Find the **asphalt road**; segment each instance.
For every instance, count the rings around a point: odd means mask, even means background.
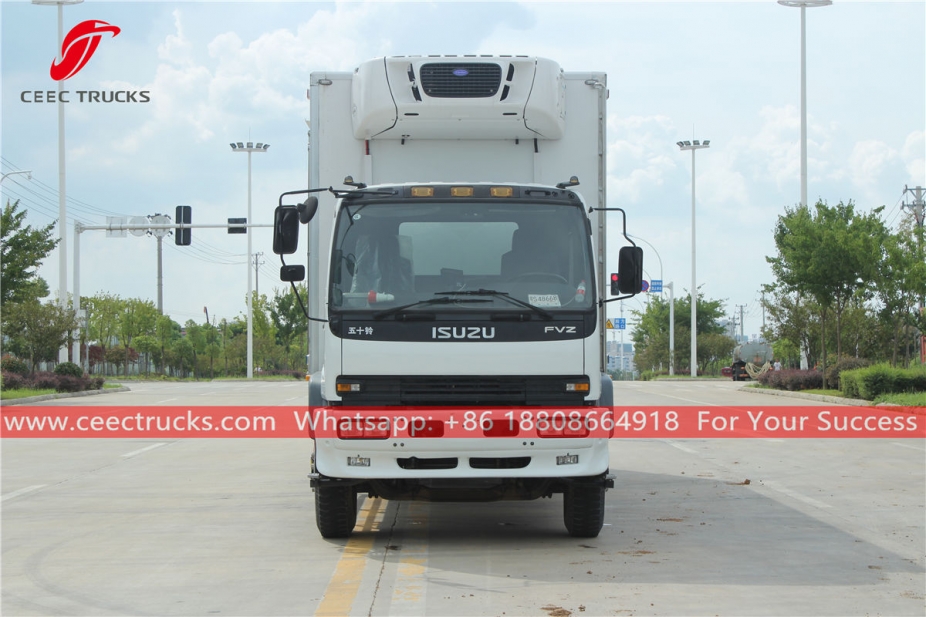
[[[313,496],[306,479],[312,443],[304,439],[188,439],[151,440],[113,439],[2,439],[0,458],[0,526],[2,615],[552,615],[924,615],[926,603],[926,449],[923,439],[632,439],[611,441],[611,465],[617,487],[608,493],[605,528],[596,540],[577,540],[564,533],[561,498],[482,504],[434,504],[362,499],[357,531],[349,540],[325,541],[315,530]],[[139,383],[130,392],[46,402],[47,406],[250,405],[304,405],[306,385],[300,382],[225,382],[189,384]],[[818,405],[740,391],[741,383],[683,382],[617,383],[616,399],[627,405]]]

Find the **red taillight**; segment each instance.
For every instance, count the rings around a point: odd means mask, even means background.
[[[412,437],[426,438],[430,437],[434,438],[443,437],[444,433],[444,422],[440,420],[426,420],[412,419],[409,428],[409,436]]]
[[[541,438],[581,438],[588,437],[590,433],[587,418],[575,416],[570,417],[565,415],[553,414],[550,418],[538,420],[537,425],[537,436]]]
[[[390,434],[391,423],[390,419],[385,417],[377,418],[370,417],[357,419],[353,418],[343,418],[338,422],[337,429],[337,434],[339,439],[349,440],[360,439],[387,439]]]
[[[518,436],[520,429],[520,424],[518,420],[515,419],[503,420],[494,421],[490,427],[483,427],[483,435],[486,437],[511,437]]]

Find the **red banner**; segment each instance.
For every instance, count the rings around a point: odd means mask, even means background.
[[[569,438],[662,438],[683,439],[706,438],[926,438],[926,407],[784,406],[760,407],[657,407],[651,406],[555,408],[515,407],[387,407],[375,408],[317,407],[105,407],[89,406],[71,407],[9,406],[0,408],[0,437],[7,438],[338,438],[348,440],[366,440],[430,438],[504,438],[558,439]]]

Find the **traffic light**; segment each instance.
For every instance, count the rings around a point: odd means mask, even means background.
[[[620,295],[619,282],[619,275],[616,273],[611,273],[610,278],[610,291],[611,295]]]
[[[175,221],[182,226],[191,224],[191,206],[179,205],[176,209]],[[175,234],[175,244],[179,246],[187,246],[191,244],[191,228],[177,227]]]

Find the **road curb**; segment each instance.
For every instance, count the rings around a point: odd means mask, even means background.
[[[761,388],[745,386],[739,389],[743,392],[751,392],[759,394],[765,394],[811,400],[839,405],[856,406],[875,406],[871,401],[816,394]]]
[[[0,406],[22,405],[57,399],[66,398],[91,396],[110,393],[127,392],[132,391],[128,387],[122,386],[118,388],[110,388],[98,390],[88,390],[79,392],[67,393],[59,393],[20,398],[7,401],[0,401]]]

